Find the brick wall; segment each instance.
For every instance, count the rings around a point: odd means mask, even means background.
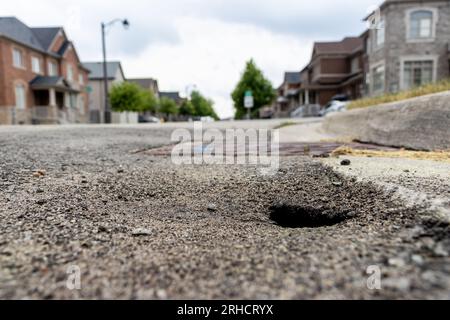
[[[321,73],[324,74],[345,74],[350,72],[348,61],[346,57],[342,58],[322,58],[321,61]]]
[[[20,83],[24,85],[27,91],[27,107],[33,106],[34,102],[33,94],[29,88],[29,82],[38,75],[32,72],[31,59],[32,56],[38,57],[41,61],[41,68],[43,68],[44,60],[44,55],[38,51],[26,47],[3,38],[0,50],[0,54],[2,58],[2,75],[0,95],[1,106],[15,106],[16,103],[15,98],[15,88],[16,84]],[[17,49],[21,51],[23,56],[24,68],[18,68],[13,65],[13,49]]]

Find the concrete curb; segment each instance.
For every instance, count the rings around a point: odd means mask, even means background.
[[[326,132],[343,136],[349,136],[360,141],[384,145],[421,150],[441,150],[450,149],[450,90],[446,92],[424,96],[407,100],[339,113],[333,114],[325,118],[323,127]]]

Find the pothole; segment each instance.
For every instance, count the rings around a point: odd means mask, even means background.
[[[339,210],[321,207],[315,207],[308,205],[300,205],[284,203],[276,203],[270,207],[270,219],[280,226],[287,228],[316,228],[335,225],[352,218],[356,215],[348,210]]]

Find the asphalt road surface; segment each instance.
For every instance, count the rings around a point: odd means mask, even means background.
[[[262,176],[256,166],[193,165],[175,166],[168,157],[150,155],[144,151],[170,144],[170,135],[175,125],[122,127],[68,127],[0,128],[0,299],[11,299],[313,299],[450,298],[450,236],[448,224],[438,218],[424,205],[413,206],[368,179],[364,181],[339,173],[318,159],[296,156],[282,158],[280,170],[273,176]],[[80,270],[80,291],[70,286],[74,270]]]

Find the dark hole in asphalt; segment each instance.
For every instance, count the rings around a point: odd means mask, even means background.
[[[270,219],[280,226],[286,228],[316,228],[336,225],[354,216],[346,210],[342,211],[328,208],[308,206],[296,205],[282,203],[278,203],[270,206]]]

